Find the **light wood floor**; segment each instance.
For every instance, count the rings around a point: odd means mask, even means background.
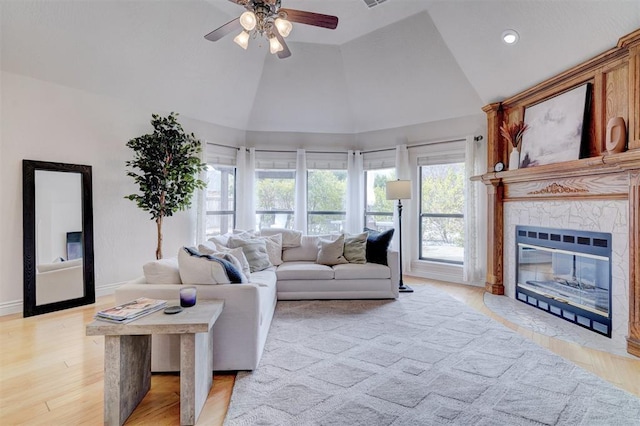
[[[103,381],[104,337],[85,336],[84,328],[96,311],[114,305],[113,296],[99,298],[97,304],[24,319],[19,314],[0,317],[0,425],[100,425],[103,421]],[[506,321],[491,312],[483,305],[483,289],[446,283],[433,282],[407,277],[405,282],[410,285],[433,285],[541,345],[626,390],[640,396],[640,361],[601,352],[537,334]],[[125,424],[131,425],[146,424],[169,425],[179,424],[179,376],[169,375],[152,375],[152,386],[150,391]],[[225,416],[235,378],[235,374],[215,374],[213,387],[198,421],[198,425],[221,425]],[[412,297],[404,294],[400,297]]]

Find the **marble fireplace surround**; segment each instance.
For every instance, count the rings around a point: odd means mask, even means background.
[[[618,154],[606,154],[596,157],[568,162],[502,172],[490,172],[471,179],[482,181],[487,187],[488,216],[487,237],[487,274],[485,288],[490,294],[505,295],[513,298],[515,293],[515,225],[523,225],[605,232],[612,233],[612,320],[612,345],[623,345],[629,354],[640,357],[640,148]]]
[[[555,200],[541,201],[534,200],[504,203],[504,274],[503,278],[505,295],[515,299],[516,267],[516,242],[515,229],[518,225],[612,233],[612,276],[611,299],[612,329],[611,344],[616,348],[625,348],[629,321],[629,277],[628,214],[629,208],[627,200]]]

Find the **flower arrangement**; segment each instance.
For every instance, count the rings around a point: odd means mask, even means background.
[[[500,128],[500,132],[503,137],[516,149],[522,139],[524,132],[529,128],[527,124],[522,121],[508,124],[505,120]]]

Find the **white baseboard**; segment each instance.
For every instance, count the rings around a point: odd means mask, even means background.
[[[0,303],[0,316],[10,315],[23,312],[23,300],[16,300],[12,301]]]
[[[0,316],[10,315],[23,312],[23,299],[0,303]],[[118,287],[126,283],[127,282],[120,282],[118,283],[114,283],[97,286],[95,290],[96,297],[100,297],[109,295],[113,294]]]

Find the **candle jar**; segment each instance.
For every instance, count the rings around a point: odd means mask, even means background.
[[[196,287],[185,287],[180,289],[180,307],[193,307],[196,303]]]

